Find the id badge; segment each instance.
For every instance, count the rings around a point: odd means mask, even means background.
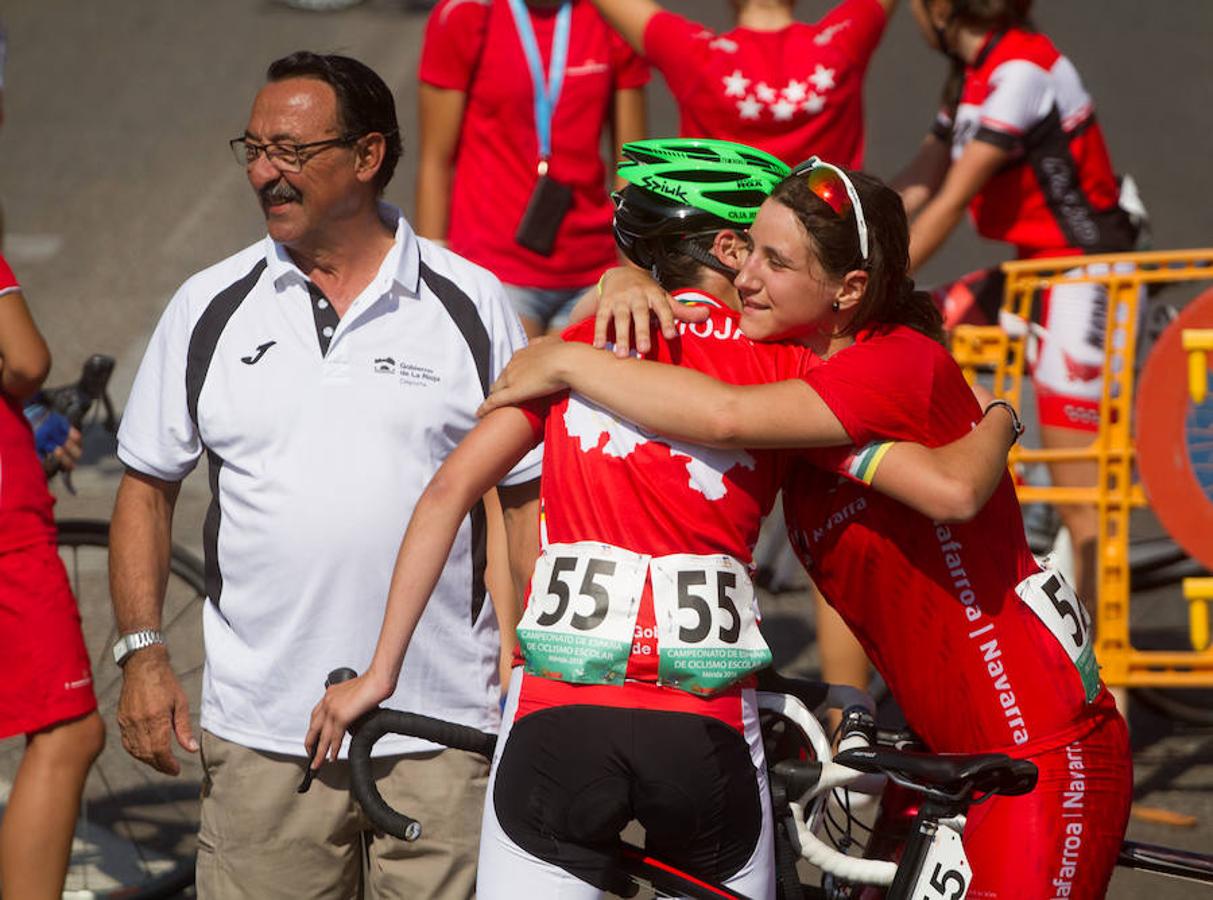
[[[659,682],[699,695],[713,694],[771,663],[772,655],[758,628],[759,616],[753,585],[744,566],[731,556],[679,554],[654,558],[650,564],[659,653]]]
[[[531,595],[517,630],[528,673],[555,680],[577,683],[618,685],[624,682],[649,561],[649,557],[603,543],[581,542],[570,544],[550,544],[537,560],[531,584]]]
[[[571,187],[550,177],[544,172],[538,178],[515,234],[515,241],[521,246],[543,256],[551,256],[560,226],[572,203],[573,192]]]
[[[1088,613],[1072,589],[1059,572],[1046,569],[1026,578],[1016,586],[1016,592],[1046,627],[1063,648],[1078,671],[1088,704],[1094,700],[1100,689],[1100,678],[1093,647],[1093,631]]]

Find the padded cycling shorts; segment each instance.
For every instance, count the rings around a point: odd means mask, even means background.
[[[606,890],[624,894],[627,883],[619,870],[621,830],[635,819],[645,830],[646,853],[698,879],[720,883],[751,898],[773,898],[773,831],[765,766],[753,691],[745,691],[744,734],[717,719],[685,712],[567,704],[531,712],[514,722],[522,682],[533,677],[515,669],[492,770],[482,828],[477,892],[481,900],[522,897],[599,898]]]
[[[1091,282],[1057,285],[1039,294],[1031,324],[1000,311],[1006,279],[1000,268],[996,267],[972,273],[933,291],[935,301],[944,314],[945,326],[949,331],[958,324],[1000,324],[1007,331],[1028,334],[1027,358],[1036,392],[1039,418],[1042,425],[1097,432],[1104,376],[1107,292],[1102,284]],[[1099,274],[1093,265],[1090,273]]]

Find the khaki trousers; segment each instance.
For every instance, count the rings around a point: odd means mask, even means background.
[[[265,900],[269,898],[356,900],[363,898],[436,898],[462,900],[473,897],[481,818],[489,764],[477,755],[455,750],[376,759],[371,763],[381,792],[390,804],[422,822],[423,835],[412,843],[375,833],[349,792],[348,762],[326,763],[307,794],[295,793],[305,769],[304,758],[254,751],[203,731],[201,749],[204,770],[197,870],[197,896],[202,900]]]

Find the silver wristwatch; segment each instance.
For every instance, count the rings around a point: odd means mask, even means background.
[[[164,643],[163,637],[160,631],[152,629],[144,629],[123,635],[114,645],[112,651],[115,662],[120,668],[134,652],[155,645]]]

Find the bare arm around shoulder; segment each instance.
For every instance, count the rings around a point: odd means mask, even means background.
[[[950,166],[950,147],[933,134],[928,134],[921,144],[913,159],[897,174],[890,184],[900,195],[908,217],[913,219],[934,196],[939,191]]]
[[[120,482],[110,529],[110,586],[118,634],[122,635],[145,629],[159,630],[169,570],[172,516],[181,483],[165,481],[128,469]],[[118,716],[124,749],[137,759],[166,774],[177,775],[181,767],[170,746],[173,734],[181,747],[192,754],[199,748],[191,729],[188,703],[163,645],[155,645],[135,652],[125,663]]]
[[[418,500],[403,539],[391,579],[384,618],[378,643],[368,670],[356,679],[330,687],[313,711],[305,743],[316,769],[327,759],[336,760],[347,725],[393,693],[410,639],[443,569],[461,523],[476,501],[497,484],[536,442],[527,417],[517,409],[504,409],[482,420],[443,463]]]
[[[644,34],[649,22],[655,14],[662,11],[662,7],[653,0],[592,0],[595,6],[606,20],[632,47],[639,55],[644,53]]]
[[[0,391],[20,401],[26,400],[39,389],[50,370],[51,358],[48,348],[33,319],[21,291],[15,290],[0,296]]]
[[[970,201],[1003,166],[1009,158],[1009,152],[987,141],[972,140],[959,158],[950,166],[938,192],[924,207],[911,226],[910,243],[911,271],[917,270],[934,254],[961,220]]]
[[[1010,415],[997,406],[965,436],[951,443],[932,449],[918,444],[902,442],[895,443],[880,463],[871,484],[873,488],[903,503],[935,521],[963,521],[973,518],[984,506],[1007,472],[1007,452],[1012,443],[1013,431]]]
[[[421,83],[418,93],[420,129],[420,144],[416,185],[417,207],[414,224],[418,234],[434,240],[445,241],[448,233],[454,160],[459,141],[467,95],[461,90],[439,88]]]
[[[830,446],[851,443],[836,415],[805,382],[794,380],[743,386],[726,383],[692,369],[635,359],[619,359],[585,344],[549,341],[537,343],[517,352],[496,383],[481,410],[489,410],[569,388],[646,429],[694,443],[720,447],[759,448]]]

